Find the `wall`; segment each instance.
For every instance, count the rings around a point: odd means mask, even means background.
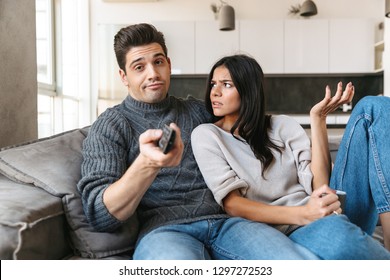
[[[92,23],[110,23],[125,24],[143,21],[160,20],[208,20],[215,19],[210,7],[212,3],[220,4],[220,0],[162,0],[147,2],[128,2],[124,1],[120,2],[106,2],[103,0],[91,0],[91,17]],[[314,17],[319,18],[369,18],[380,19],[383,15],[385,0],[314,0],[318,9],[318,14]],[[281,19],[289,17],[288,12],[291,6],[305,1],[303,0],[224,0],[234,7],[237,19]]]
[[[268,113],[297,114],[307,114],[313,105],[324,97],[325,90],[325,86],[329,85],[334,94],[337,84],[340,80],[345,86],[349,81],[353,83],[356,89],[353,104],[355,104],[363,97],[367,95],[377,95],[383,93],[383,73],[373,73],[370,74],[332,75],[334,74],[320,75],[265,75],[264,85],[267,108]],[[207,79],[206,75],[185,75],[181,76],[172,76],[169,94],[185,98],[190,95],[200,99],[204,99]],[[335,110],[335,114],[344,114],[341,109]]]
[[[6,146],[15,144],[37,138],[37,84],[35,36],[35,1],[27,0],[1,0],[0,3],[0,148]]]
[[[98,67],[97,63],[98,59],[97,51],[98,45],[98,28],[99,24],[128,24],[142,22],[163,21],[198,20],[214,20],[214,15],[210,8],[211,3],[215,3],[219,4],[219,0],[160,0],[156,2],[144,2],[134,3],[114,2],[108,3],[103,0],[91,0],[90,4],[91,12],[90,17],[91,39],[91,79],[92,101],[96,102],[98,90]],[[318,19],[345,18],[367,18],[372,19],[377,23],[383,21],[384,9],[384,4],[385,0],[315,0],[318,10],[318,14],[314,17]],[[247,19],[286,19],[291,18],[289,11],[290,7],[299,3],[303,3],[303,0],[279,0],[275,1],[263,0],[227,0],[227,2],[235,8],[236,19],[240,20]],[[92,111],[98,105],[92,102]]]
[[[384,74],[384,95],[389,96],[390,98],[390,18],[386,18],[385,21],[385,30],[384,34],[385,50],[383,62]]]

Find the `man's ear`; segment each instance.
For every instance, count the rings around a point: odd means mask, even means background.
[[[127,87],[129,86],[129,82],[128,82],[126,74],[124,70],[120,69],[119,68],[119,73],[122,83]]]
[[[170,72],[170,74],[172,69],[170,68],[172,67],[170,58],[168,56],[167,59],[169,66]]]

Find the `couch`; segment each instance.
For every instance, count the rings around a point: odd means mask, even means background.
[[[97,232],[89,225],[83,212],[80,196],[75,186],[80,178],[81,153],[82,143],[88,132],[88,127],[66,132],[20,145],[0,149],[0,259],[131,259],[132,254],[138,230],[138,220],[135,216],[114,232]],[[330,149],[333,158],[337,152],[340,137],[330,138]],[[378,226],[374,236],[383,243],[381,227]]]

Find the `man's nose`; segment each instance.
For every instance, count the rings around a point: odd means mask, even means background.
[[[155,65],[148,65],[147,69],[148,77],[149,79],[153,79],[159,76],[159,73],[154,66]]]

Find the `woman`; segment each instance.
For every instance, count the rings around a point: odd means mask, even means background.
[[[327,156],[327,144],[323,127],[327,114],[353,97],[354,89],[352,85],[348,84],[343,94],[340,84],[334,99],[330,97],[330,91],[328,87],[324,100],[312,109],[313,130],[316,134],[313,140],[313,163],[311,159],[310,141],[302,127],[290,117],[265,115],[262,69],[254,59],[244,55],[235,55],[223,58],[214,65],[209,74],[206,95],[206,107],[216,118],[215,124],[204,124],[197,127],[192,134],[192,147],[200,169],[217,202],[232,216],[237,216],[275,226],[295,242],[307,248],[323,259],[390,259],[390,253],[359,227],[349,221],[345,215],[341,215],[340,203],[334,190],[325,185],[330,171],[330,160]],[[326,147],[319,146],[326,143]]]

